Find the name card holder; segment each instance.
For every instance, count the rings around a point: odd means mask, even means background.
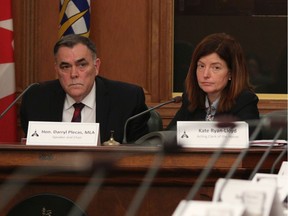
[[[288,175],[288,162],[287,161],[283,161],[279,170],[278,175],[282,175],[287,177]]]
[[[221,147],[230,148],[247,148],[249,145],[249,128],[247,123],[240,121],[234,122],[235,126],[234,128],[228,127],[218,127],[218,122],[214,121],[177,121],[177,143],[183,147],[192,148],[217,148]]]
[[[192,201],[182,200],[177,207],[172,216],[242,216],[244,212],[245,208],[242,204],[232,206],[232,205],[225,203],[216,202],[202,201]]]
[[[263,183],[268,182],[269,184],[271,180],[273,184],[274,183],[275,183],[277,188],[278,194],[281,202],[285,202],[285,200],[288,196],[288,186],[287,181],[288,183],[288,177],[283,175],[274,174],[262,173],[256,173],[252,180],[254,182],[259,182]]]
[[[218,201],[227,203],[232,205],[243,204],[245,207],[245,215],[250,216],[258,215],[261,216],[273,216],[275,215],[280,216],[284,216],[284,210],[279,198],[277,191],[276,184],[271,181],[263,183],[258,182],[256,183],[248,180],[230,179],[226,180],[221,178],[216,182],[213,198],[214,202]]]
[[[100,146],[99,123],[80,123],[72,122],[74,123],[68,122],[52,122],[30,121],[28,127],[27,137],[26,141],[26,145],[36,145],[59,146]]]

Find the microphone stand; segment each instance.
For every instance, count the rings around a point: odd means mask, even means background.
[[[160,150],[155,156],[152,164],[145,176],[139,188],[136,193],[136,194],[132,200],[132,201],[125,215],[128,216],[132,216],[136,215],[137,211],[139,208],[149,188],[152,183],[153,180],[157,173],[164,158],[165,154],[163,150]]]
[[[226,145],[229,138],[227,135],[221,144],[218,150],[214,152],[212,156],[210,158],[205,167],[200,174],[200,175],[197,179],[194,185],[190,190],[188,194],[185,199],[188,200],[192,200],[195,198],[196,194],[202,185],[209,174],[214,165],[221,155]],[[232,122],[219,122],[218,125],[220,127],[225,127],[234,128],[236,125]],[[186,203],[182,209],[179,215],[182,215],[185,211],[188,205],[188,203]]]
[[[273,164],[271,169],[270,174],[273,174],[275,169],[275,167],[279,162],[283,156],[284,156],[287,151],[287,147],[285,147],[278,157],[276,159]]]
[[[266,150],[264,154],[263,154],[261,158],[254,169],[249,178],[249,180],[253,180],[252,179],[254,176],[259,170],[265,160],[274,146],[274,145],[276,141],[279,137],[281,134],[283,130],[281,127],[277,132],[275,136],[271,145],[269,145],[269,146]]]
[[[86,210],[90,202],[97,192],[98,192],[104,181],[106,171],[104,167],[100,167],[99,169],[94,171],[92,176],[91,176],[89,181],[86,186],[83,190],[79,197],[76,201],[77,207],[76,205],[73,206],[69,212],[68,216],[77,216],[77,210],[78,212],[77,206],[80,206],[83,210]],[[95,179],[99,180],[98,181],[95,185]]]
[[[41,85],[38,83],[33,83],[31,84],[20,94],[19,95],[4,111],[0,114],[0,120],[4,115],[5,117],[5,115],[18,100],[33,86],[36,85]]]
[[[236,171],[237,169],[237,168],[241,162],[248,152],[249,151],[249,147],[244,149],[243,149],[239,155],[234,162],[229,171],[226,175],[224,179],[226,179],[225,180],[222,185],[220,190],[218,191],[223,191],[223,190],[228,182],[229,178],[230,180]],[[261,119],[258,123],[253,133],[250,138],[250,142],[256,139],[256,138],[260,132],[263,126],[265,126],[267,122],[267,121],[266,117],[265,119]],[[213,201],[220,201],[220,192],[218,197],[213,198]]]
[[[125,123],[124,128],[123,139],[122,144],[127,144],[127,126],[130,121],[140,116],[152,111],[153,110],[163,106],[167,104],[174,103],[178,103],[182,101],[182,97],[180,96],[176,96],[178,97],[175,97],[170,100],[153,107],[146,110],[133,116],[129,117]]]
[[[132,200],[130,205],[127,211],[126,216],[132,216],[136,215],[137,211],[142,203],[144,198],[156,175],[163,161],[166,154],[172,154],[177,152],[180,148],[179,146],[177,147],[173,145],[177,142],[176,139],[176,134],[170,134],[171,130],[166,134],[167,133],[161,134],[165,131],[162,131],[158,134],[160,139],[158,140],[159,144],[161,147],[159,151],[155,153],[154,159],[145,176],[134,197]]]
[[[9,201],[13,199],[17,194],[28,182],[37,177],[51,174],[52,173],[62,172],[81,171],[85,171],[88,169],[90,169],[93,164],[93,161],[91,157],[87,157],[87,155],[79,153],[73,154],[70,153],[68,158],[62,160],[66,160],[71,161],[72,159],[77,162],[70,164],[72,167],[64,166],[59,167],[51,165],[44,168],[39,166],[34,168],[35,164],[30,164],[26,166],[17,168],[0,186],[0,195],[1,193],[0,202],[0,214],[9,202]],[[15,184],[13,183],[14,179],[22,179],[19,183]],[[27,176],[23,179],[20,178],[24,175]],[[29,175],[26,174],[29,173]],[[103,163],[98,163],[101,164]]]

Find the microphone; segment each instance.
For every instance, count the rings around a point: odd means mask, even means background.
[[[204,182],[207,178],[210,172],[217,161],[220,157],[225,148],[226,145],[229,138],[227,135],[220,146],[212,155],[209,159],[206,165],[202,170],[202,171],[196,180],[195,184],[192,187],[186,196],[185,200],[193,200]],[[233,117],[229,116],[223,116],[214,120],[217,121],[217,127],[222,128],[229,128],[233,129],[236,125],[233,121],[237,120]],[[181,210],[180,215],[184,214],[185,211],[188,206],[188,201]]]
[[[277,132],[274,138],[273,137],[273,141],[271,145],[269,145],[269,146],[266,150],[264,154],[263,154],[261,158],[258,162],[256,166],[251,174],[249,178],[249,180],[253,180],[252,179],[256,173],[257,173],[267,157],[271,151],[276,141],[279,137],[283,130],[283,128],[280,128]]]
[[[162,163],[165,156],[165,152],[161,150],[160,151],[156,153],[153,161],[152,164],[147,171],[143,180],[130,204],[126,213],[125,216],[135,216],[144,199],[147,192],[153,182],[154,179],[157,174],[160,167]]]
[[[91,177],[90,177],[89,181],[78,198],[77,199],[74,206],[71,209],[68,214],[70,216],[75,216],[79,215],[78,212],[78,206],[82,206],[81,207],[84,211],[90,203],[93,198],[97,193],[104,182],[104,180],[106,173],[106,168],[104,167],[99,167],[99,170],[95,170]],[[95,184],[95,179],[97,179],[97,181]]]
[[[42,176],[48,175],[52,173],[65,172],[83,172],[95,167],[103,167],[103,162],[101,158],[98,163],[98,161],[94,162],[92,157],[84,153],[80,153],[78,152],[74,153],[70,152],[68,153],[64,153],[61,157],[61,163],[52,161],[50,165],[45,164],[45,169],[43,169],[43,164],[39,163],[29,164],[29,163],[24,166],[17,167],[3,182],[0,186],[0,195],[1,193],[0,202],[0,215],[3,210],[9,203],[26,184],[30,181],[37,177]],[[13,184],[14,179],[18,179],[20,181],[16,184]],[[22,176],[26,176],[23,179]]]
[[[124,128],[123,139],[122,144],[127,144],[127,126],[130,121],[151,111],[163,106],[167,104],[174,103],[178,103],[182,101],[182,97],[181,96],[177,96],[175,97],[170,100],[157,105],[146,110],[142,112],[128,118],[125,123]]]
[[[204,182],[210,172],[212,168],[215,164],[221,155],[226,145],[229,138],[228,135],[223,141],[223,143],[221,144],[219,149],[213,153],[204,169],[202,171],[195,184],[190,191],[186,197],[186,200],[192,200],[195,196],[198,191]],[[222,121],[217,123],[217,126],[220,128],[232,128],[236,127],[236,124],[232,122],[234,121],[229,121],[229,119],[226,120],[228,121],[223,121],[225,118]]]
[[[21,93],[19,95],[4,111],[0,114],[0,120],[4,115],[5,117],[5,115],[12,107],[28,90],[33,86],[37,85],[41,85],[38,83],[33,83],[31,84]]]
[[[220,191],[223,191],[227,184],[229,179],[231,179],[234,174],[236,171],[239,165],[242,161],[248,152],[249,150],[249,146],[248,148],[244,148],[238,156],[232,165],[229,171],[226,175],[224,179],[224,183],[221,186],[221,187]],[[251,122],[253,122],[252,126],[256,126],[255,130],[254,130],[252,135],[250,137],[250,142],[253,141],[254,141],[261,131],[261,130],[263,127],[267,127],[267,117],[265,117],[258,120],[253,120],[248,121],[248,123],[251,127]],[[217,197],[213,197],[213,201],[220,201],[221,199],[220,200],[221,193],[219,193],[219,196]],[[279,137],[278,136],[279,130],[278,133],[275,135],[274,140],[276,140],[275,138]],[[269,122],[271,122],[270,120]],[[281,128],[280,129],[281,131]]]
[[[125,156],[125,153],[121,153],[119,152],[115,154],[115,152],[111,153],[111,154],[94,158],[90,155],[84,152],[68,152],[61,154],[60,163],[57,159],[56,161],[53,160],[49,162],[49,165],[45,164],[45,169],[43,169],[43,163],[40,162],[31,164],[29,163],[24,166],[20,166],[19,168],[16,168],[0,186],[0,194],[2,195],[0,198],[0,215],[3,210],[9,203],[26,184],[32,180],[40,176],[43,176],[61,172],[61,173],[68,172],[66,173],[77,172],[86,172],[90,170],[94,170],[94,171],[82,192],[79,196],[75,202],[77,206],[73,206],[70,213],[66,215],[74,216],[78,215],[76,207],[80,206],[85,210],[92,199],[99,190],[103,183],[105,179],[106,171],[113,169],[117,161],[118,161]],[[17,184],[13,184],[14,179],[20,179]],[[22,178],[23,174],[26,177]]]
[[[221,155],[226,145],[228,140],[227,141],[227,137],[223,142],[218,150],[214,152],[207,163],[207,164],[196,181],[196,182],[186,197],[186,200],[193,200],[193,199],[200,188],[209,174],[212,168],[217,161]],[[220,191],[222,191],[227,183],[227,180],[231,178],[234,173],[242,160],[246,154],[248,152],[249,148],[244,148],[234,162],[229,171],[225,177],[225,181],[223,185],[222,186]],[[231,116],[221,116],[220,118],[216,119],[214,119],[218,121],[217,125],[219,128],[224,127],[228,127],[235,128],[235,123],[233,122],[238,120],[235,117]],[[261,121],[257,120],[257,124],[256,126],[256,121],[254,122],[256,127],[251,136],[250,139],[254,140],[258,135],[259,134],[264,123],[263,124],[263,119],[259,120]],[[184,213],[187,207],[187,205],[186,204],[180,213]],[[213,201],[218,201],[220,197],[220,194],[219,197],[213,197]]]
[[[136,215],[139,208],[143,200],[155,177],[156,176],[165,156],[165,153],[170,153],[175,151],[174,144],[177,142],[176,137],[176,131],[160,131],[156,132],[152,132],[143,136],[136,141],[135,144],[140,145],[146,144],[151,138],[151,145],[156,147],[156,143],[164,145],[162,149],[156,153],[153,161],[150,167],[147,171],[145,176],[134,197],[131,202],[125,215],[128,216],[132,216]],[[169,101],[162,103],[143,112],[129,118],[126,122],[124,129],[124,135],[125,137],[127,123],[128,121],[162,106],[166,104],[173,103],[178,103],[182,101],[182,97],[178,96],[173,98]]]
[[[268,147],[263,155],[259,161],[251,174],[249,178],[250,181],[259,170],[261,166],[264,162],[265,160],[268,156],[277,140],[283,131],[283,128],[287,128],[287,113],[286,109],[283,113],[283,111],[278,112],[280,111],[275,112],[275,115],[273,115],[267,116],[263,118],[264,123],[264,127],[279,128],[277,132],[273,138],[273,142]],[[273,171],[276,165],[275,162],[278,162],[281,158],[278,157],[272,166]],[[280,157],[282,154],[281,152]]]
[[[260,123],[261,120],[262,127],[267,128],[287,128],[287,115],[287,111],[280,111],[279,113],[279,111],[273,115],[267,116],[262,117],[260,120],[249,120],[246,122],[250,125],[248,126],[258,126]],[[286,112],[286,114],[284,113],[285,112]]]

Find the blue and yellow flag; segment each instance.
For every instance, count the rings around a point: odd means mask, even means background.
[[[90,29],[90,0],[60,0],[60,5],[59,24],[59,28],[58,37],[60,38],[64,36],[64,35],[73,34],[77,34],[89,37]]]

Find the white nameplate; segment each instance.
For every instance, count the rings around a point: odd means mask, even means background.
[[[240,121],[234,122],[236,126],[233,128],[228,128],[218,127],[218,122],[214,121],[177,121],[177,143],[183,147],[208,148],[224,147],[227,148],[247,148],[249,145],[249,132],[248,123]]]
[[[234,206],[238,204],[243,204],[245,207],[245,215],[250,216],[258,215],[265,216],[272,216],[276,215],[279,216],[283,216],[283,208],[281,203],[277,192],[276,183],[271,181],[263,183],[257,182],[257,183],[247,180],[232,179],[226,180],[221,178],[216,181],[215,189],[213,195],[213,201],[229,203]]]
[[[274,181],[271,183],[276,183],[276,186],[278,191],[279,197],[281,202],[284,202],[286,197],[288,197],[288,186],[287,182],[288,180],[287,176],[275,174],[261,173],[256,173],[252,180],[254,182],[259,182],[266,183],[264,182]]]
[[[242,216],[245,210],[244,205],[240,204],[232,206],[231,204],[220,202],[199,201],[192,201],[182,200],[178,206],[177,207],[172,216]]]
[[[54,122],[50,122],[30,121],[28,128],[26,145],[40,145],[63,146],[95,146],[100,145],[99,124],[97,123],[88,123]]]
[[[281,175],[288,176],[288,162],[287,161],[283,161],[279,170],[278,175]]]

